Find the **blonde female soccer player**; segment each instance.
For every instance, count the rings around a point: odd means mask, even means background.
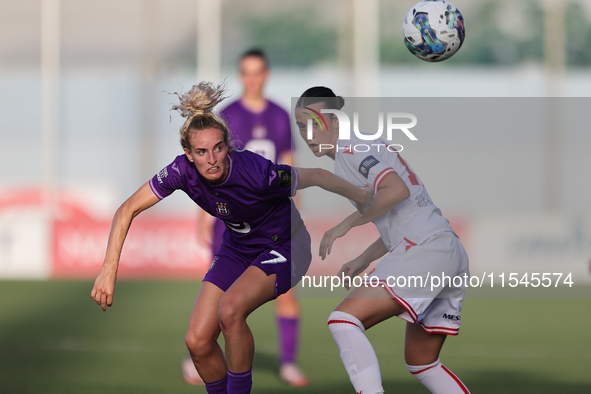
[[[276,163],[292,165],[292,140],[290,115],[284,109],[264,96],[264,89],[269,73],[269,63],[265,53],[258,49],[250,49],[241,56],[239,63],[240,82],[243,88],[242,96],[219,113],[229,126],[233,139],[238,140],[248,149]],[[293,297],[290,290],[275,300],[276,323],[279,349],[279,378],[289,385],[299,387],[308,385],[309,381],[297,362],[299,336],[300,310],[298,299]],[[209,215],[199,215],[200,243],[210,246],[212,255],[216,253],[223,240],[223,233],[226,227],[222,220],[216,220],[212,226]],[[198,374],[189,355],[183,361],[183,374],[185,381],[191,384],[204,384]]]
[[[302,136],[315,156],[328,156],[335,161],[335,173],[357,186],[373,183],[375,195],[373,203],[362,215],[358,212],[352,214],[324,235],[320,248],[320,255],[324,259],[337,238],[344,236],[351,228],[373,221],[381,236],[359,256],[344,265],[338,274],[351,278],[361,273],[375,260],[383,258],[369,275],[375,279],[353,290],[337,307],[329,317],[328,326],[339,348],[342,361],[357,393],[370,394],[384,392],[377,357],[363,331],[395,315],[407,321],[404,354],[408,370],[434,394],[468,393],[468,389],[455,375],[440,362],[439,355],[447,335],[457,335],[460,324],[460,314],[465,290],[463,286],[421,287],[431,275],[455,277],[468,274],[468,258],[460,241],[446,219],[432,201],[419,177],[397,151],[378,138],[371,142],[359,139],[351,133],[351,139],[339,140],[339,122],[337,116],[328,113],[322,114],[322,109],[342,109],[345,100],[324,87],[313,87],[303,93],[296,104],[295,117]],[[308,122],[312,119],[312,138],[308,140]]]
[[[197,370],[205,382],[207,393],[250,393],[252,385],[252,365],[254,350],[253,336],[246,322],[247,316],[260,306],[286,292],[298,282],[307,270],[311,260],[310,238],[301,218],[290,197],[295,194],[295,190],[317,185],[362,203],[370,199],[371,194],[326,171],[314,169],[299,169],[274,163],[253,152],[232,149],[228,127],[212,109],[223,99],[224,86],[201,83],[179,97],[181,103],[174,106],[186,119],[181,129],[181,142],[184,152],[132,195],[117,211],[113,220],[104,262],[90,295],[104,310],[112,304],[120,255],[125,237],[134,217],[179,189],[185,192],[193,201],[210,214],[224,220],[227,226],[223,241],[204,279],[193,308],[185,340]],[[217,341],[221,331],[225,339],[225,356]]]

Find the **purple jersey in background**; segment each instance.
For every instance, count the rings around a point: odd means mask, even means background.
[[[239,99],[226,107],[220,114],[227,124],[238,147],[253,151],[275,163],[286,153],[291,153],[292,142],[291,126],[288,113],[278,105],[267,99],[266,106],[263,111],[256,113],[247,109]],[[223,235],[226,228],[223,222],[216,220],[213,227],[212,238],[212,252],[215,254],[223,240]]]
[[[274,247],[276,245],[281,245],[291,238],[292,224],[297,227],[301,222],[301,218],[290,197],[294,195],[297,187],[297,172],[287,165],[278,165],[250,151],[233,151],[228,156],[230,160],[229,172],[225,181],[219,184],[213,184],[204,179],[198,172],[194,164],[187,159],[186,155],[180,155],[169,165],[162,170],[149,181],[151,188],[158,198],[163,199],[178,189],[183,190],[194,202],[211,215],[223,220],[228,229],[224,236],[242,245]]]
[[[265,109],[258,113],[252,112],[243,105],[241,100],[237,100],[220,112],[221,116],[227,123],[232,134],[233,139],[238,141],[237,146],[241,148],[245,148],[259,154],[268,159],[276,163],[284,154],[291,152],[292,141],[291,126],[288,113],[276,104],[268,100]]]

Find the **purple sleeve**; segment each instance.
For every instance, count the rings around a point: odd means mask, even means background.
[[[182,156],[178,156],[172,163],[165,167],[152,178],[149,182],[151,188],[154,193],[160,200],[172,194],[176,190],[181,188],[182,178],[180,173],[178,159]]]
[[[264,182],[269,184],[265,184],[265,195],[271,198],[286,197],[290,197],[294,196],[297,189],[298,179],[298,174],[295,168],[288,165],[280,164],[276,164],[269,162],[270,163],[268,167]]]
[[[292,197],[296,195],[297,189],[297,187],[299,183],[299,174],[296,169],[296,167],[292,167],[292,176],[291,195]]]

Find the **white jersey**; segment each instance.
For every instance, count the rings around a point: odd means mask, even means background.
[[[376,193],[381,182],[388,174],[395,173],[404,181],[410,192],[410,197],[400,203],[390,211],[373,221],[376,226],[385,245],[390,251],[402,241],[406,241],[409,246],[417,245],[436,233],[443,231],[453,231],[447,219],[443,217],[440,210],[433,203],[423,184],[409,165],[396,151],[396,145],[388,148],[388,144],[379,138],[373,141],[364,141],[353,135],[349,140],[338,140],[338,148],[335,157],[335,173],[356,186],[362,187],[368,183],[372,184]]]

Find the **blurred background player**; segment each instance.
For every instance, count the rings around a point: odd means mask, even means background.
[[[276,163],[292,165],[292,140],[289,114],[281,107],[264,97],[263,92],[269,73],[268,61],[263,51],[259,49],[250,49],[241,56],[239,64],[240,76],[243,87],[242,97],[229,105],[221,112],[221,116],[225,119],[235,139],[243,143],[244,147]],[[280,370],[279,374],[282,381],[292,386],[306,386],[310,382],[296,363],[299,333],[299,305],[296,298],[292,298],[291,290],[276,299],[276,321],[278,333]],[[201,212],[199,217],[200,243],[211,244],[212,255],[217,251],[221,243],[225,226],[222,220],[215,220],[212,225],[211,217]],[[188,384],[204,384],[197,372],[189,355],[183,361],[183,377]]]

